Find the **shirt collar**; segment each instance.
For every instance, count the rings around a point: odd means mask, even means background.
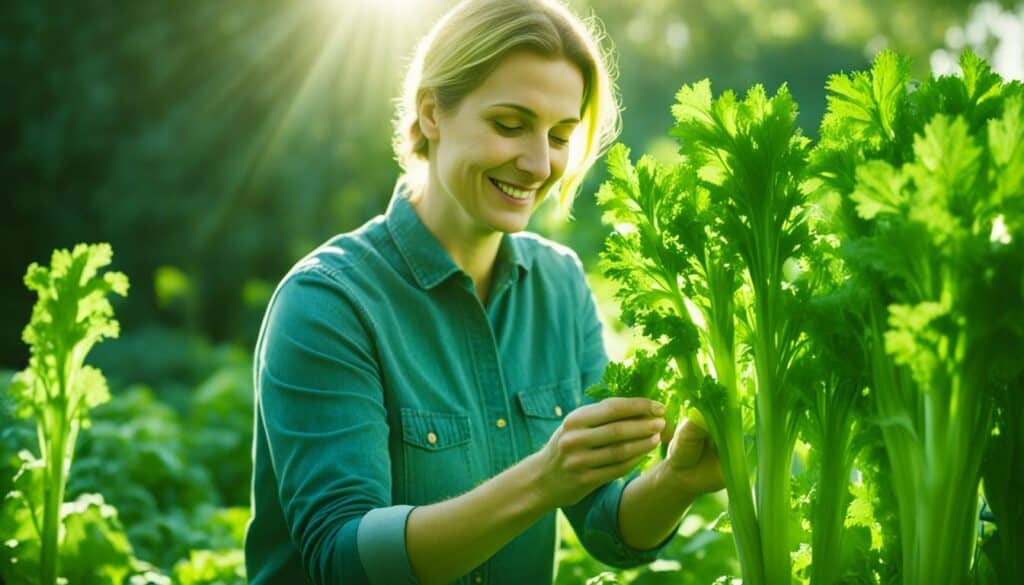
[[[436,238],[421,221],[408,198],[408,192],[402,183],[397,183],[386,213],[386,222],[392,238],[419,286],[424,289],[431,289],[461,270]],[[503,234],[496,257],[494,286],[501,286],[507,280],[522,277],[530,266],[519,242],[508,234]]]

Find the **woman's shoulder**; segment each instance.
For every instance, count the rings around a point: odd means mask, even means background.
[[[539,277],[577,286],[581,285],[586,286],[584,267],[577,253],[568,246],[532,232],[523,231],[512,235],[512,239],[520,257],[528,268]]]
[[[577,253],[570,247],[532,232],[523,231],[510,236],[522,262],[528,269],[533,278],[539,279],[572,299],[589,290],[583,265]]]
[[[363,280],[375,278],[371,274],[381,263],[381,240],[384,230],[384,216],[377,216],[355,230],[334,235],[309,252],[294,264],[278,282],[278,290],[295,286],[296,281],[321,281],[332,284],[338,288],[346,289]]]
[[[527,264],[538,265],[542,268],[562,269],[571,268],[582,270],[582,264],[576,252],[568,246],[545,237],[533,232],[524,231],[509,235],[521,256]]]

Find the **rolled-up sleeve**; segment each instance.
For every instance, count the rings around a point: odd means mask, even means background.
[[[415,583],[405,544],[405,524],[412,507],[391,505],[391,465],[388,448],[389,430],[369,317],[348,292],[339,274],[321,266],[307,267],[290,276],[277,291],[268,313],[256,370],[258,406],[284,522],[310,579],[315,583]]]
[[[592,557],[606,564],[621,568],[633,567],[653,562],[671,540],[671,536],[654,548],[645,550],[636,549],[627,545],[622,538],[618,521],[620,504],[625,487],[640,475],[638,471],[600,487],[576,504],[562,508],[580,542]],[[578,303],[578,323],[581,346],[579,360],[581,372],[581,387],[585,389],[601,380],[608,361],[603,338],[603,327],[598,314],[593,293],[588,285],[581,265],[577,258],[576,263],[579,287],[577,295]],[[593,399],[583,396],[583,404],[594,403]]]
[[[621,568],[629,568],[646,564],[654,561],[671,540],[675,532],[654,548],[641,550],[631,547],[625,543],[621,535],[618,519],[619,508],[625,487],[639,476],[639,472],[633,472],[624,478],[620,478],[600,487],[576,504],[562,508],[580,542],[590,555],[602,562],[611,566]]]

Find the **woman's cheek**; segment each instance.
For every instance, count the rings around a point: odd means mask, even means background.
[[[487,156],[499,165],[516,156],[517,146],[514,138],[510,138],[493,135],[486,143],[485,141]]]

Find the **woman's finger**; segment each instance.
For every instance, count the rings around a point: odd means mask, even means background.
[[[591,449],[647,437],[652,434],[661,433],[665,426],[664,418],[640,417],[606,424],[599,427],[579,429],[572,432],[572,436],[569,440],[570,444],[576,447]]]
[[[657,402],[644,398],[634,398],[612,397],[597,403],[588,405],[578,408],[568,415],[565,420],[566,427],[579,429],[597,427],[619,420],[644,416],[662,416],[664,412],[664,406]]]
[[[573,459],[574,465],[583,468],[599,468],[617,464],[644,455],[656,447],[660,442],[660,434],[648,434],[641,438],[593,449],[576,454]]]
[[[642,454],[622,462],[593,469],[588,474],[588,480],[592,482],[596,485],[601,485],[623,476],[631,470],[642,461],[646,453]]]

